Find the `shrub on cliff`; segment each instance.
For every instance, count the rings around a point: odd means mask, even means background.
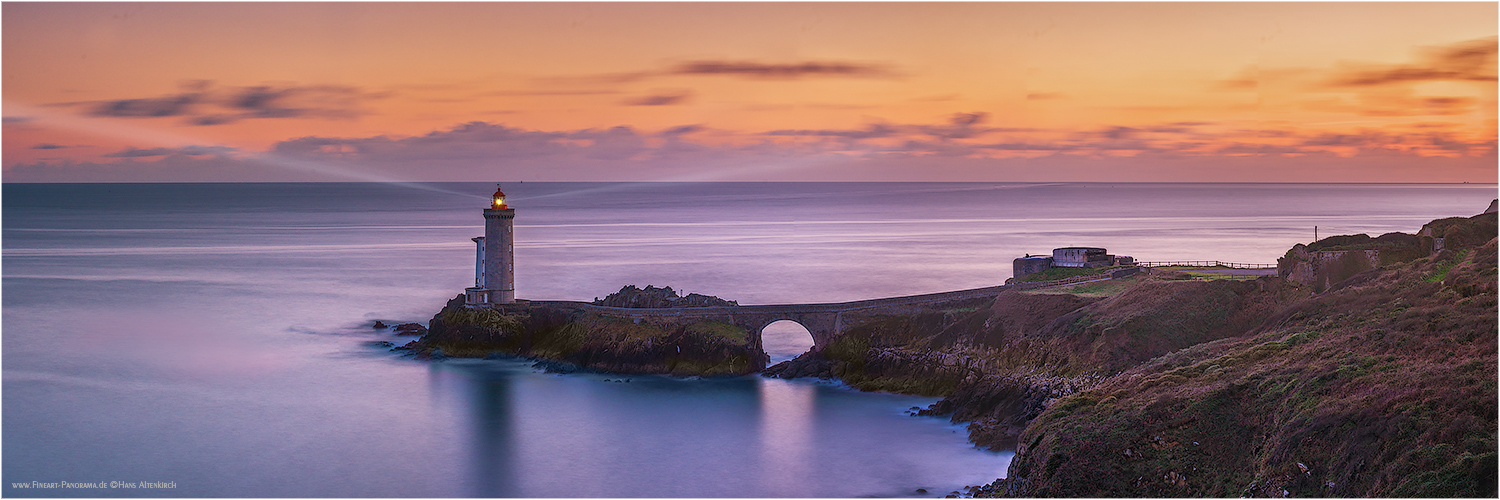
[[[1475,247],[1480,245],[1497,234],[1497,215],[1494,211],[1469,217],[1458,217],[1435,220],[1423,226],[1422,233],[1432,237],[1444,238],[1446,247],[1453,248]]]

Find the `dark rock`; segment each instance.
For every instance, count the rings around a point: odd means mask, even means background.
[[[378,329],[383,329],[388,328],[388,325],[379,320],[378,320],[374,323],[373,328]]]
[[[396,335],[425,335],[429,329],[417,323],[403,323],[394,328]]]
[[[467,307],[459,294],[428,322],[427,331],[419,342],[419,351],[441,347],[449,356],[480,358],[496,352],[519,357],[566,363],[573,366],[544,365],[537,368],[556,373],[571,373],[578,369],[609,374],[659,374],[675,376],[739,376],[760,372],[766,365],[767,357],[761,350],[752,332],[731,324],[708,321],[670,321],[637,323],[635,330],[646,334],[617,336],[620,325],[630,324],[629,320],[596,316],[579,306],[554,303],[527,303],[479,308]]]
[[[924,488],[917,488],[914,493],[921,494],[926,494],[929,492]]]
[[[385,348],[390,348],[395,347],[393,343],[386,341],[374,341],[366,343],[372,347]]]
[[[659,288],[649,285],[643,289],[637,287],[633,285],[627,285],[618,292],[612,294],[601,300],[596,298],[593,304],[612,307],[637,308],[670,308],[693,307],[738,306],[737,301],[729,301],[715,297],[692,293],[685,297],[680,296],[670,287]]]
[[[814,352],[807,352],[791,360],[782,362],[762,370],[761,374],[768,377],[789,379],[805,377],[832,378],[836,375],[832,372],[836,363]]]
[[[567,374],[576,373],[582,371],[580,367],[572,364],[546,360],[540,360],[532,364],[533,368],[540,369],[547,373],[562,374]]]

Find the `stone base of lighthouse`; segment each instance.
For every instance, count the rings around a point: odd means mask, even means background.
[[[516,303],[515,294],[513,290],[494,290],[479,288],[465,288],[465,303],[471,305],[494,304],[507,304]]]

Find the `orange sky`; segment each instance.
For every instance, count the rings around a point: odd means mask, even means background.
[[[553,3],[107,4],[3,3],[4,181],[355,180],[886,180],[1392,182],[1496,182],[1496,3],[750,3]]]

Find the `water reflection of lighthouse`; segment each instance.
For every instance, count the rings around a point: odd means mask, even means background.
[[[483,211],[485,222],[485,236],[473,238],[476,243],[476,269],[475,286],[465,290],[466,304],[509,304],[515,302],[514,277],[513,221],[515,216],[515,210],[506,206],[504,192],[497,186],[490,206]]]

